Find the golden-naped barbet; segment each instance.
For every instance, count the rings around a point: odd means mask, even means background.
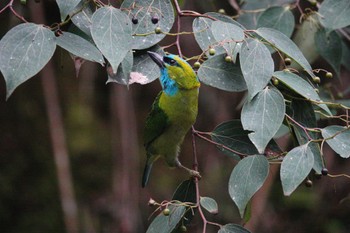
[[[142,180],[142,187],[145,187],[148,181],[152,166],[155,161],[162,156],[170,167],[180,167],[186,169],[193,176],[200,177],[199,172],[195,171],[183,166],[178,159],[180,148],[186,134],[195,122],[198,110],[198,98],[200,83],[192,67],[184,60],[178,56],[171,54],[162,56],[157,53],[148,51],[148,53],[152,60],[160,67],[160,81],[162,89],[155,100],[146,122],[144,133],[144,145],[146,150],[147,158]]]

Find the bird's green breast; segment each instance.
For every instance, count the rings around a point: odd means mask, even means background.
[[[152,147],[153,153],[164,156],[165,159],[169,166],[175,166],[179,152],[180,145],[183,141],[186,134],[190,129],[195,122],[197,116],[198,108],[198,87],[190,90],[181,90],[173,96],[168,96],[163,92],[160,97],[158,103],[160,108],[164,111],[168,118],[168,122],[169,122],[167,127],[160,137],[159,137],[152,143]]]

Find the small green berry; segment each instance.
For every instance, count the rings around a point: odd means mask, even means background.
[[[225,10],[224,9],[220,9],[219,8],[218,13],[222,14],[226,14]]]
[[[287,66],[291,65],[292,60],[291,59],[287,57],[287,58],[284,59],[284,61]]]
[[[327,72],[326,74],[326,78],[333,78],[333,74],[331,72]]]
[[[153,24],[157,24],[159,20],[158,16],[152,16],[151,20]]]
[[[309,179],[308,178],[305,182],[305,186],[308,187],[312,187],[313,186],[313,182]]]
[[[169,216],[170,212],[170,209],[166,208],[163,210],[163,215],[165,216]]]
[[[187,231],[187,227],[183,225],[180,227],[181,232],[186,232]]]
[[[194,68],[198,69],[200,67],[201,63],[197,61],[197,62],[194,63]]]
[[[275,78],[274,77],[272,81],[275,86],[279,85],[279,80]]]
[[[132,19],[132,23],[134,24],[138,24],[138,19],[134,17]]]
[[[327,168],[323,168],[321,171],[321,173],[323,176],[327,176],[328,174],[328,169]]]
[[[319,90],[316,88],[314,89],[316,93],[319,93]]]
[[[317,83],[318,85],[321,81],[321,79],[317,76],[313,78],[313,82]]]
[[[216,50],[214,48],[210,48],[212,49],[209,49],[209,55],[213,56],[214,54],[215,56]]]
[[[225,61],[229,63],[233,62],[232,61],[232,57],[228,55],[225,57]]]
[[[155,29],[155,33],[158,34],[162,33],[162,31],[160,27],[156,27]]]
[[[23,5],[26,5],[27,1],[28,0],[22,0],[19,2]]]

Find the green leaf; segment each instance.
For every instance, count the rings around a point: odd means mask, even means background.
[[[211,28],[214,21],[211,19],[203,17],[198,17],[194,19],[193,24],[193,30],[195,38],[198,44],[203,51],[205,51],[215,44],[217,44],[217,42],[212,32]],[[244,30],[244,27],[229,17],[215,12],[210,12],[205,14],[217,19],[221,22],[224,22],[232,24],[241,28]],[[226,53],[225,49],[221,46],[215,46],[216,54],[219,54]],[[208,55],[208,51],[206,54]]]
[[[250,139],[261,154],[264,152],[266,146],[276,133],[282,124],[284,118],[285,112],[285,106],[284,99],[282,95],[276,88],[267,87],[258,93],[252,100],[245,103],[242,110],[241,117],[243,128],[252,132],[248,135]]]
[[[350,25],[350,1],[348,0],[336,0],[338,1],[330,0],[326,0],[321,3],[321,4],[318,12],[321,24],[325,27],[332,30],[342,28],[347,26]]]
[[[222,90],[236,92],[242,91],[246,90],[246,86],[239,64],[235,64],[231,62],[226,62],[224,58],[225,58],[225,54],[221,54],[213,57],[205,61],[200,67],[197,73],[198,77],[200,81],[208,85]]]
[[[318,53],[330,64],[337,74],[337,76],[339,76],[341,63],[342,59],[342,41],[339,35],[334,31],[328,33],[323,29],[319,30],[318,30],[315,36],[315,42]]]
[[[111,6],[99,8],[93,15],[92,18],[92,22],[91,31],[92,37],[95,43],[99,49],[109,62],[114,72],[117,72],[117,68],[124,58],[131,47],[130,43],[132,39],[131,34],[131,23],[126,15],[121,11]]]
[[[164,51],[162,50],[160,46],[156,45],[146,51],[145,50],[137,51],[134,54],[134,61],[132,69],[130,76],[129,84],[138,83],[143,85],[151,82],[158,78],[160,75],[160,71],[158,66],[150,57],[147,53],[147,51],[151,51],[156,52],[162,55],[164,55]]]
[[[259,41],[255,39],[247,39],[245,44],[243,44],[240,55],[240,61],[242,73],[248,88],[248,99],[250,100],[259,92],[264,89],[270,80],[274,71],[274,62],[269,51],[265,45]]]
[[[100,51],[93,44],[79,36],[76,35],[72,33],[67,32],[63,32],[60,36],[56,38],[57,45],[58,45],[69,52],[79,57],[93,62],[97,62],[101,64],[102,65],[104,65],[104,60],[102,55]]]
[[[315,76],[312,71],[312,69],[310,65],[302,53],[292,40],[282,33],[274,29],[268,28],[260,28],[255,31],[259,35],[272,45],[284,53],[289,57],[292,59],[302,67],[311,77],[315,77]]]
[[[281,165],[280,174],[284,195],[288,196],[302,183],[309,173],[313,166],[314,162],[314,158],[313,154],[310,149],[308,144],[304,144],[304,145],[296,147],[291,150],[287,154],[284,158]]]
[[[301,125],[307,128],[313,128],[317,127],[316,116],[312,105],[308,100],[303,100],[293,99],[290,106],[290,110],[288,113],[291,117]],[[309,147],[314,157],[314,163],[313,168],[316,172],[316,173],[320,174],[323,167],[322,162],[321,156],[320,147],[318,143],[310,142]],[[306,144],[310,140],[303,129],[299,126],[295,124],[292,124],[293,129],[297,140],[300,145]],[[318,139],[318,133],[308,131],[308,135],[313,139]]]
[[[91,20],[93,13],[93,12],[89,5],[84,2],[81,2],[76,8],[74,11],[75,12],[79,12],[75,14],[70,14],[72,18],[71,19],[74,24],[75,25],[82,31],[87,35],[91,37],[91,27],[92,23]]]
[[[130,76],[133,65],[133,56],[132,51],[129,51],[126,55],[124,59],[119,66],[116,74],[115,74],[110,66],[107,67],[107,69],[108,79],[106,83],[114,82],[117,83],[121,84],[126,85],[128,86],[130,83]]]
[[[160,27],[163,32],[169,32],[172,27],[174,23],[174,10],[172,4],[170,0],[144,0],[140,1],[130,0],[124,0],[121,6],[121,9],[125,9],[126,13],[129,17],[129,22],[131,23],[132,16],[138,19],[138,24],[132,24],[132,34],[142,34],[153,33],[156,27]],[[145,49],[150,47],[156,44],[165,37],[165,34],[153,34],[145,36],[133,36],[132,41],[132,49]],[[157,24],[153,24],[151,20],[152,16],[156,16],[159,18],[159,22]]]
[[[350,156],[350,143],[349,145],[350,139],[350,132],[349,128],[344,127],[336,125],[330,125],[332,126],[328,126],[321,130],[322,135],[324,139],[328,139],[326,141],[329,146],[337,153],[343,158],[349,158]]]
[[[288,7],[283,7],[278,6],[274,7],[271,7],[264,11],[259,17],[257,23],[257,27],[260,28],[260,27],[271,28],[275,29],[281,32],[287,36],[287,37],[291,37],[292,34],[294,29],[295,23],[294,15],[293,14],[289,9]]]
[[[232,120],[230,121],[224,122],[219,125],[211,132],[211,136],[212,140],[229,148],[241,154],[248,155],[253,155],[259,153],[252,142],[249,139],[248,135],[251,131],[244,130],[240,120]],[[274,140],[271,140],[267,146],[269,150],[279,154],[282,152]],[[241,160],[239,154],[233,152],[225,149],[221,147],[218,147],[223,153],[237,160]]]
[[[82,0],[56,0],[58,6],[60,10],[61,19],[62,23],[66,18],[76,7]]]
[[[244,40],[244,30],[240,27],[234,24],[221,21],[213,21],[211,25],[211,30],[214,37],[217,43],[222,45],[222,46],[225,50],[227,54],[232,55],[236,51],[240,49],[240,47],[237,47],[237,42],[240,42]]]
[[[200,197],[200,205],[210,213],[213,214],[217,214],[218,212],[218,207],[217,203],[213,198],[207,197]]]
[[[299,76],[293,73],[284,71],[277,71],[272,75],[275,77],[295,92],[299,94],[305,98],[313,101],[320,102],[321,100],[319,96],[313,87],[305,80]],[[317,105],[331,115],[331,113],[327,105],[323,104],[317,104]]]
[[[8,98],[17,87],[24,82],[38,73],[47,63],[51,58],[56,48],[55,36],[54,33],[47,28],[33,23],[23,23],[11,29],[0,41],[0,69],[6,82],[7,93],[6,97]]]
[[[246,229],[239,225],[235,224],[227,224],[223,226],[222,226],[218,232],[219,233],[250,233],[250,231]]]
[[[178,186],[173,195],[172,200],[177,200],[181,202],[194,203],[194,206],[197,201],[196,188],[195,183],[193,179],[189,179],[184,181]],[[194,211],[189,211],[189,207],[187,207],[186,210],[187,211],[184,215],[184,217],[182,221],[183,224],[188,225],[191,221],[193,218],[194,214],[196,211],[196,209],[192,210]]]
[[[341,64],[348,70],[350,70],[350,46],[348,46],[343,40],[342,42],[342,60]]]
[[[267,160],[264,156],[260,155],[252,155],[254,156],[249,156],[241,160],[234,168],[231,174],[229,181],[229,192],[230,196],[237,206],[239,210],[241,216],[243,219],[245,209],[248,202],[251,198],[258,190],[262,186],[268,175],[269,169],[269,164]]]
[[[166,216],[162,213],[159,214],[152,222],[148,228],[146,232],[147,233],[171,233],[177,226],[185,214],[186,208],[185,206],[179,206],[169,205],[168,207],[171,211],[169,216]]]

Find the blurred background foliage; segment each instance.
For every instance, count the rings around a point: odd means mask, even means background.
[[[133,85],[128,88],[114,84],[105,84],[107,78],[104,68],[89,62],[83,64],[78,78],[76,78],[74,65],[69,55],[59,48],[55,53],[53,61],[69,156],[79,219],[79,232],[95,233],[104,232],[144,232],[150,222],[149,218],[154,209],[146,205],[150,197],[159,202],[170,199],[177,185],[187,178],[185,173],[177,169],[171,170],[161,162],[155,165],[151,181],[147,189],[141,189],[140,180],[145,157],[141,138],[144,122],[152,103],[161,87],[157,81],[145,86]],[[53,157],[49,126],[45,104],[42,79],[39,75],[19,87],[9,100],[5,101],[5,83],[2,77],[0,81],[0,232],[9,233],[63,233],[65,229],[60,200],[55,162]],[[301,187],[289,197],[284,197],[278,177],[278,164],[272,167],[269,177],[263,188],[255,195],[252,205],[252,219],[245,226],[253,232],[318,233],[349,233],[350,224],[348,220],[350,212],[350,179],[309,176],[313,183],[313,188]],[[227,183],[235,161],[218,152],[213,145],[197,140],[200,169],[203,178],[200,183],[201,195],[215,198],[219,205],[219,215],[207,218],[218,223],[241,222],[238,212],[227,191]],[[221,122],[239,117],[239,104],[243,95],[239,93],[229,93],[202,85],[200,95],[199,113],[196,128],[202,131],[210,131]],[[31,19],[28,8],[35,13],[35,8],[44,7],[47,25],[60,21],[57,5],[53,0],[29,1],[28,6],[21,6],[17,0],[14,8],[28,19]],[[230,15],[236,14],[229,1],[215,0],[182,0],[182,7],[203,13],[223,9]],[[331,174],[350,173],[350,161],[333,156],[329,150],[326,156],[327,166]],[[0,35],[2,36],[12,27],[21,22],[7,11],[0,15]],[[200,53],[192,35],[183,35],[181,39],[184,55],[188,57]],[[182,147],[181,160],[188,165],[192,164],[192,151],[190,134]],[[343,90],[349,83],[349,71],[343,69],[341,81],[332,82],[336,89]],[[182,30],[190,32],[193,18],[182,18]],[[192,223],[191,232],[199,232],[201,224],[198,217]],[[289,137],[284,137],[278,141],[283,149],[288,149]],[[324,67],[323,61],[317,61],[312,67]],[[136,133],[125,137],[125,129]],[[166,38],[161,44],[168,45],[171,39]],[[208,232],[216,232],[217,228],[209,227]],[[0,9],[5,5],[7,1],[0,1]]]

